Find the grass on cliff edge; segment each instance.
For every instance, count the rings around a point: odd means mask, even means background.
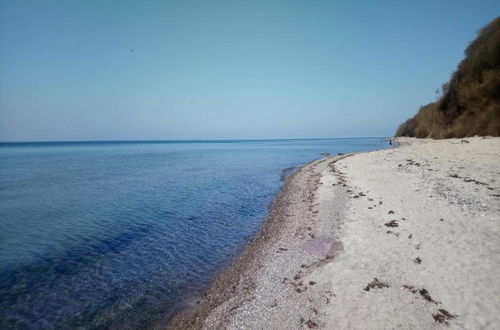
[[[423,138],[440,138],[463,137],[478,135],[500,136],[500,17],[497,18],[479,31],[477,38],[465,49],[465,57],[453,74],[449,82],[443,85],[442,92],[443,96],[437,101],[421,107],[418,113],[401,125],[396,132],[396,136],[409,136]]]

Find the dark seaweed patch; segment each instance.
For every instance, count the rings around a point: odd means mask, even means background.
[[[389,286],[388,284],[381,281],[376,278],[374,278],[374,280],[367,285],[364,289],[366,291],[370,291],[370,289],[378,288],[380,289],[384,288],[388,288]]]
[[[397,227],[399,226],[396,220],[392,220],[384,224],[385,226],[390,227]]]

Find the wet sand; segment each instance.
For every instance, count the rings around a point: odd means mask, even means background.
[[[318,328],[330,329],[445,328],[500,328],[500,290],[500,182],[500,138],[466,138],[468,139],[432,140],[400,139],[401,146],[395,149],[326,158],[307,164],[288,177],[260,233],[229,268],[218,276],[199,301],[175,316],[168,325],[167,329],[285,329]]]

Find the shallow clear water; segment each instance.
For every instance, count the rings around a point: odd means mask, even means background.
[[[280,178],[284,169],[299,166],[320,156],[325,151],[333,154],[384,148],[388,143],[380,138],[361,139],[268,140],[264,141],[121,142],[24,144],[0,145],[0,328],[65,328],[82,326],[86,328],[128,327],[143,328],[166,316],[180,299],[198,290],[207,284],[217,270],[228,264],[238,251],[255,235],[267,214],[269,205],[277,194],[282,184]]]

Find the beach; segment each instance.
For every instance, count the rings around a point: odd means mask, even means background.
[[[500,263],[500,138],[474,138],[434,140],[426,139],[399,139],[400,147],[377,151],[328,157],[307,164],[288,177],[259,234],[230,266],[218,276],[199,300],[193,301],[171,320],[167,329],[292,329],[311,328],[364,329],[415,328],[493,329],[500,327],[500,280],[498,276]]]

